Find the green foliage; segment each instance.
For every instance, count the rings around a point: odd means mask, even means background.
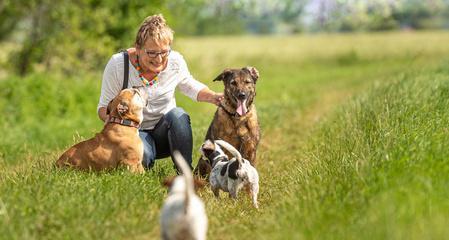
[[[314,31],[342,31],[346,32],[355,31],[381,31],[404,28],[407,29],[423,29],[446,28],[449,20],[446,13],[449,9],[449,2],[442,0],[433,1],[431,0],[403,0],[393,1],[374,0],[370,1],[321,1],[308,17],[314,19],[308,28]]]
[[[20,44],[20,48],[13,52],[10,57],[13,70],[21,75],[38,70],[53,71],[61,71],[65,74],[75,75],[82,71],[99,70],[103,68],[105,60],[115,51],[132,46],[138,28],[145,17],[163,11],[163,1],[151,1],[151,4],[141,1],[125,1],[93,0],[68,1],[33,0],[19,5],[17,1],[7,1],[4,12],[20,12],[13,17],[14,23],[20,23],[21,28],[16,32],[18,36],[9,40],[17,40]],[[7,22],[0,24],[0,28],[12,29],[13,25]]]
[[[0,81],[0,108],[4,113],[0,130],[5,134],[0,140],[0,161],[11,163],[19,162],[29,154],[37,156],[49,149],[64,147],[79,139],[79,135],[84,136],[92,135],[92,131],[101,127],[99,119],[95,116],[100,88],[100,78],[89,77],[85,78],[73,78],[69,79],[58,76],[49,76],[37,74],[23,78],[11,77],[4,81]],[[78,130],[78,139],[68,138]]]
[[[415,29],[434,28],[437,26],[430,26],[425,24],[427,21],[426,20],[432,19],[435,15],[439,15],[444,12],[448,10],[449,6],[445,6],[443,1],[437,1],[434,3],[430,3],[429,1],[407,0],[408,1],[403,1],[399,8],[394,13],[394,18],[398,21],[403,25]]]
[[[19,1],[4,0],[0,4],[0,39],[2,43],[11,42],[15,43],[7,59],[0,58],[1,69],[3,73],[25,75],[29,73],[55,71],[71,76],[84,72],[102,72],[105,61],[117,50],[132,47],[137,29],[145,17],[158,13],[163,13],[178,36],[197,35],[231,35],[251,33],[256,34],[291,33],[314,31],[380,31],[404,28],[416,29],[445,28],[449,27],[449,2],[444,0],[430,1],[405,0],[397,1],[322,1],[290,0],[259,1],[251,0],[230,1],[176,0],[172,1],[160,0],[145,1],[139,0],[128,1],[98,0],[61,1],[41,0]]]
[[[6,0],[1,2],[0,5],[0,41],[3,40],[14,30],[18,23],[17,18],[23,14],[20,9],[20,3],[17,1],[10,0]]]

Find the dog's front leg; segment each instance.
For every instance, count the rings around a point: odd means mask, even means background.
[[[232,186],[230,187],[229,188],[229,197],[235,199],[237,199],[238,193],[238,188],[237,188],[233,186]]]
[[[197,176],[199,176],[203,178],[208,179],[209,177],[209,175],[212,169],[210,165],[202,158],[200,158],[196,167],[194,170],[193,174]]]
[[[251,139],[247,140],[242,142],[241,150],[243,158],[247,159],[251,164],[253,166],[255,166],[256,162],[256,152],[257,144],[253,141],[251,141]]]
[[[212,188],[213,194],[214,192],[215,197],[219,198],[219,188]]]

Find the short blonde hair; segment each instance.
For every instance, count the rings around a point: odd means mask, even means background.
[[[155,14],[157,15],[148,16],[143,22],[138,30],[135,42],[135,47],[142,48],[146,41],[149,39],[154,40],[157,44],[164,43],[172,44],[174,31],[167,25],[165,20],[162,14]]]

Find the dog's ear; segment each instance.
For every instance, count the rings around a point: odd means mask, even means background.
[[[252,78],[255,84],[256,82],[259,77],[259,71],[254,67],[248,66],[241,69],[248,72],[249,72],[249,73]]]
[[[111,112],[112,108],[112,104],[114,99],[112,99],[108,104],[106,109],[106,113],[108,116]]]
[[[117,110],[120,116],[122,116],[128,112],[129,110],[128,104],[125,102],[124,101],[120,102],[117,106]]]
[[[202,146],[203,150],[215,150],[215,145],[212,141],[208,139],[208,140],[205,141]]]
[[[213,164],[212,161],[212,159],[209,159],[212,153],[213,154],[215,150],[215,145],[212,141],[208,140],[207,140],[202,144],[201,149],[201,150],[204,155],[204,157],[203,157],[205,161],[206,162],[211,165]]]
[[[201,156],[200,160],[202,160],[206,165],[211,166],[213,165],[212,161],[207,157],[205,156]],[[209,155],[211,154],[210,150],[203,150],[204,154],[205,155]]]
[[[216,77],[213,81],[221,81],[225,80],[228,76],[232,75],[232,73],[231,69],[225,69],[221,74]]]

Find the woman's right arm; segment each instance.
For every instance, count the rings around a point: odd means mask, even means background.
[[[98,116],[102,121],[106,121],[108,117],[106,113],[107,106],[112,99],[119,94],[122,86],[123,76],[123,59],[112,56],[106,66],[103,75],[101,88],[101,92],[97,108],[97,112]],[[122,68],[122,71],[119,71],[119,68]],[[119,80],[118,75],[121,75]]]

